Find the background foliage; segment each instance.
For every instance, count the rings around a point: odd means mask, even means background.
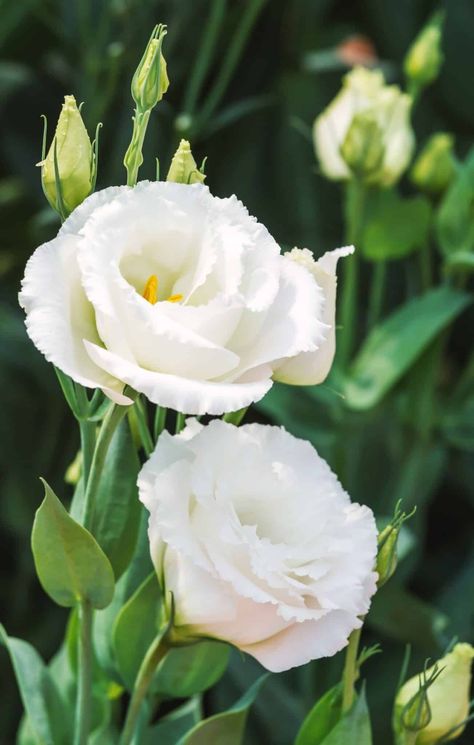
[[[63,401],[53,372],[27,339],[16,297],[25,262],[36,246],[57,232],[56,217],[45,204],[35,163],[41,158],[41,113],[54,124],[65,92],[84,102],[83,114],[91,135],[98,120],[102,122],[98,188],[126,180],[122,160],[131,133],[129,82],[154,22],[168,23],[165,51],[171,82],[170,91],[151,119],[143,177],[152,175],[156,154],[165,170],[181,134],[190,136],[197,161],[207,155],[208,184],[217,195],[236,193],[284,247],[309,246],[317,255],[344,242],[341,190],[319,176],[308,132],[312,121],[338,90],[345,66],[333,49],[354,32],[370,38],[390,80],[400,82],[403,56],[412,39],[437,5],[429,0],[357,0],[228,0],[75,0],[1,0],[0,5],[0,331],[0,374],[2,397],[0,468],[0,618],[10,634],[28,639],[48,658],[59,643],[67,614],[47,599],[35,576],[30,547],[32,518],[42,496],[38,473],[64,495],[64,475],[79,446],[75,424]],[[250,417],[282,423],[293,433],[311,439],[333,466],[354,499],[371,505],[379,516],[390,515],[397,499],[403,496],[405,510],[417,503],[419,510],[403,536],[404,556],[396,576],[377,596],[364,642],[381,642],[383,652],[366,663],[376,744],[389,741],[390,708],[405,643],[413,644],[412,669],[418,670],[426,656],[439,656],[453,636],[473,642],[474,392],[472,359],[473,311],[468,307],[441,338],[430,339],[422,356],[410,361],[375,405],[362,408],[343,398],[337,380],[315,389],[276,387]],[[474,100],[471,75],[474,40],[474,6],[470,0],[448,2],[443,45],[446,59],[439,81],[425,93],[414,114],[418,144],[438,129],[454,133],[459,159],[467,154],[474,129]],[[338,676],[342,660],[336,657],[268,680],[259,696],[248,727],[248,742],[289,743],[314,701]],[[419,295],[416,253],[388,263],[388,280],[382,302],[382,317]],[[235,700],[258,676],[257,664],[234,655],[224,679],[203,701],[207,712],[216,711]],[[17,691],[4,649],[0,650],[0,742],[11,744],[21,711]],[[212,11],[219,26],[215,57],[197,99],[189,85],[206,19]],[[374,268],[368,260],[363,265],[358,345],[366,335],[367,296]],[[442,313],[445,297],[441,292],[427,315]],[[412,341],[402,335],[396,358],[401,359]],[[459,742],[471,743],[473,725]],[[431,246],[436,273],[439,260]]]

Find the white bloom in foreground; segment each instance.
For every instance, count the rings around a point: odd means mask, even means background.
[[[149,533],[152,559],[163,586],[174,594],[176,632],[183,637],[208,636],[227,641],[258,659],[268,670],[281,671],[318,658],[333,655],[345,646],[350,632],[362,624],[358,617],[367,613],[378,575],[373,571],[377,548],[377,531],[371,509],[352,503],[335,476],[309,443],[295,438],[281,428],[253,424],[238,428],[216,419],[205,427],[190,419],[186,428],[178,437],[163,433],[152,456],[142,469],[138,481],[140,499],[150,512]]]
[[[395,85],[386,85],[382,72],[359,67],[354,69],[344,77],[342,89],[321,115],[315,120],[313,132],[316,151],[324,174],[332,180],[348,180],[358,170],[368,182],[385,186],[393,185],[406,169],[412,157],[415,142],[410,120],[412,99]]]
[[[109,397],[121,404],[129,401],[122,393],[125,383],[157,404],[193,414],[216,414],[237,410],[259,399],[270,389],[274,375],[294,384],[321,382],[329,370],[334,352],[333,331],[335,296],[335,277],[327,281],[323,264],[335,263],[328,253],[317,271],[280,253],[279,247],[263,225],[258,223],[235,197],[222,199],[212,196],[206,186],[159,182],[142,182],[135,187],[113,187],[93,194],[67,218],[55,239],[39,247],[28,262],[19,301],[27,313],[27,330],[32,340],[49,361],[82,385],[102,388]],[[294,369],[286,369],[287,361],[300,359]],[[301,354],[310,354],[306,368]]]

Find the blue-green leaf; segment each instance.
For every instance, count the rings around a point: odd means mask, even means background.
[[[390,390],[410,368],[428,346],[447,325],[468,306],[471,301],[470,295],[446,286],[442,286],[408,302],[372,330],[355,359],[345,384],[344,391],[347,405],[353,409],[364,410],[376,405]]]
[[[431,204],[426,197],[419,195],[408,198],[401,198],[394,190],[378,191],[371,203],[361,245],[365,258],[374,261],[381,261],[399,259],[408,255],[425,244],[427,240],[432,214]]]
[[[94,512],[94,520],[90,530],[111,562],[117,580],[127,567],[132,557],[136,544],[142,507],[138,499],[136,482],[140,464],[133,444],[128,421],[126,419],[121,422],[113,436],[108,452],[98,491],[95,498],[97,507]]]
[[[161,590],[155,573],[153,572],[140,586],[121,609],[115,621],[112,633],[112,642],[117,666],[124,683],[129,690],[133,688],[138,670],[148,648],[157,634],[162,618]]]
[[[225,712],[213,716],[204,720],[198,724],[178,741],[177,745],[221,745],[242,745],[246,722],[250,706],[255,700],[261,687],[268,675],[264,675],[255,682],[238,702]]]
[[[353,743],[355,745],[372,745],[372,736],[370,718],[366,700],[364,687],[355,701],[352,707],[337,723],[327,736],[321,743],[321,745],[348,745]]]
[[[149,728],[145,734],[144,739],[144,745],[174,745],[190,730],[199,722],[200,708],[198,697],[194,697],[161,719],[159,723]]]
[[[159,667],[154,681],[153,688],[159,694],[174,698],[186,698],[206,690],[215,684],[225,672],[230,654],[230,647],[222,642],[204,640],[189,646],[175,648],[170,650]]]
[[[341,705],[342,701],[341,690],[341,686],[338,684],[325,693],[316,703],[309,713],[301,726],[296,738],[295,745],[321,745],[327,736],[333,729],[341,717]]]
[[[472,149],[467,158],[460,168],[459,172],[443,199],[437,215],[437,235],[443,253],[447,257],[457,254],[471,254],[474,250],[474,149]]]
[[[59,745],[68,741],[64,730],[67,720],[67,711],[50,675],[49,671],[34,648],[25,641],[8,636],[4,628],[0,624],[0,641],[6,648],[9,653],[16,677],[27,720],[23,724],[23,741],[28,742],[32,738],[37,745]]]
[[[37,574],[44,589],[57,604],[67,607],[71,607],[82,601],[87,601],[95,608],[104,608],[111,602],[114,591],[114,575],[109,561],[92,534],[71,518],[62,504],[48,485],[44,481],[45,497],[36,513],[32,533],[32,547]]]

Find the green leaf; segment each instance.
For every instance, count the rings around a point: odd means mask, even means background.
[[[443,254],[447,257],[454,254],[468,254],[473,252],[474,248],[474,149],[472,149],[467,158],[460,168],[457,176],[445,195],[438,212],[436,224],[438,238]]]
[[[371,200],[361,246],[366,259],[377,261],[400,259],[408,255],[425,244],[427,240],[432,216],[432,209],[429,200],[425,197],[420,195],[409,198],[402,198],[393,190],[377,191]]]
[[[116,619],[124,605],[138,588],[150,575],[153,571],[150,555],[147,531],[148,518],[143,510],[140,520],[140,528],[137,544],[133,558],[127,569],[117,582],[113,599],[110,605],[102,611],[96,611],[93,626],[93,634],[94,648],[100,665],[111,679],[122,685],[122,679],[117,669],[116,659],[113,647],[112,633]]]
[[[305,719],[296,737],[295,745],[321,745],[327,736],[333,729],[341,717],[341,705],[342,701],[341,692],[341,686],[338,684],[325,693],[316,703]]]
[[[67,741],[64,729],[67,719],[65,707],[47,668],[39,655],[33,647],[25,641],[8,636],[3,626],[0,624],[0,640],[9,653],[16,677],[21,697],[27,718],[22,727],[23,742],[33,741],[39,745],[57,745]]]
[[[372,736],[370,718],[365,695],[365,690],[363,687],[361,692],[350,711],[342,717],[328,735],[322,742],[321,745],[349,745],[349,743],[354,743],[354,745],[372,745]]]
[[[472,300],[468,294],[443,285],[408,302],[372,330],[355,359],[344,387],[344,393],[347,405],[353,409],[362,410],[368,409],[377,404],[410,368],[428,346],[446,326],[452,322]]]
[[[449,618],[437,609],[417,597],[392,581],[384,586],[374,597],[368,618],[368,622],[371,627],[389,637],[405,643],[411,643],[419,646],[428,653],[437,653],[448,641],[445,631],[449,623]]]
[[[227,711],[204,720],[198,724],[178,741],[177,745],[214,745],[242,745],[246,722],[250,706],[254,702],[267,675],[264,675],[255,682],[238,702]]]
[[[112,642],[117,666],[123,681],[128,689],[132,690],[141,663],[148,648],[157,634],[160,625],[162,613],[161,590],[155,573],[153,572],[140,586],[123,607],[116,618],[112,633]]]
[[[448,411],[443,418],[441,424],[443,433],[449,443],[456,448],[474,452],[474,395],[463,402],[461,406],[457,409]]]
[[[153,688],[155,692],[173,698],[186,698],[206,690],[215,684],[225,672],[228,663],[230,652],[230,647],[222,642],[204,640],[190,646],[174,648],[170,650],[159,667],[154,681]]]
[[[200,712],[199,699],[195,697],[176,709],[166,716],[160,719],[159,723],[148,729],[144,737],[144,745],[174,745],[195,725],[199,722]]]
[[[70,608],[79,602],[87,601],[95,608],[104,608],[111,602],[114,591],[114,575],[109,561],[91,534],[70,517],[62,504],[44,480],[45,494],[44,500],[36,513],[32,533],[32,547],[37,574],[44,589],[57,604]]]
[[[94,511],[94,521],[90,529],[111,563],[117,580],[131,561],[136,544],[142,507],[138,499],[136,484],[140,463],[132,441],[128,420],[123,420],[118,427],[111,441],[97,494],[95,498],[97,507]]]

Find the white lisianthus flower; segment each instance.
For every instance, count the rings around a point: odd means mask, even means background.
[[[351,502],[335,476],[309,443],[295,438],[281,428],[253,424],[238,428],[217,419],[205,427],[190,419],[181,435],[162,434],[150,459],[142,469],[138,481],[140,499],[150,512],[149,535],[152,559],[163,588],[173,593],[175,606],[175,633],[182,639],[204,636],[225,640],[253,656],[270,671],[282,671],[318,658],[332,655],[344,647],[352,630],[361,626],[360,617],[367,613],[378,577],[373,570],[377,549],[377,531],[371,509]]]
[[[218,414],[239,409],[263,397],[287,360],[311,354],[311,372],[295,370],[283,377],[293,383],[319,382],[328,372],[333,356],[332,328],[326,320],[335,317],[333,284],[328,294],[322,276],[283,254],[264,226],[258,223],[235,197],[223,199],[213,197],[205,185],[143,181],[135,187],[113,187],[95,193],[70,215],[54,240],[39,247],[28,262],[19,301],[27,313],[27,332],[40,351],[62,371],[84,386],[101,389],[116,402],[126,404],[130,400],[122,394],[125,383],[157,404],[191,414]]]
[[[315,148],[323,173],[329,178],[335,180],[347,180],[357,173],[370,183],[388,187],[396,182],[409,165],[415,145],[414,135],[410,122],[412,99],[395,85],[386,85],[382,72],[356,67],[344,77],[342,89],[321,115],[315,119],[313,130]]]

